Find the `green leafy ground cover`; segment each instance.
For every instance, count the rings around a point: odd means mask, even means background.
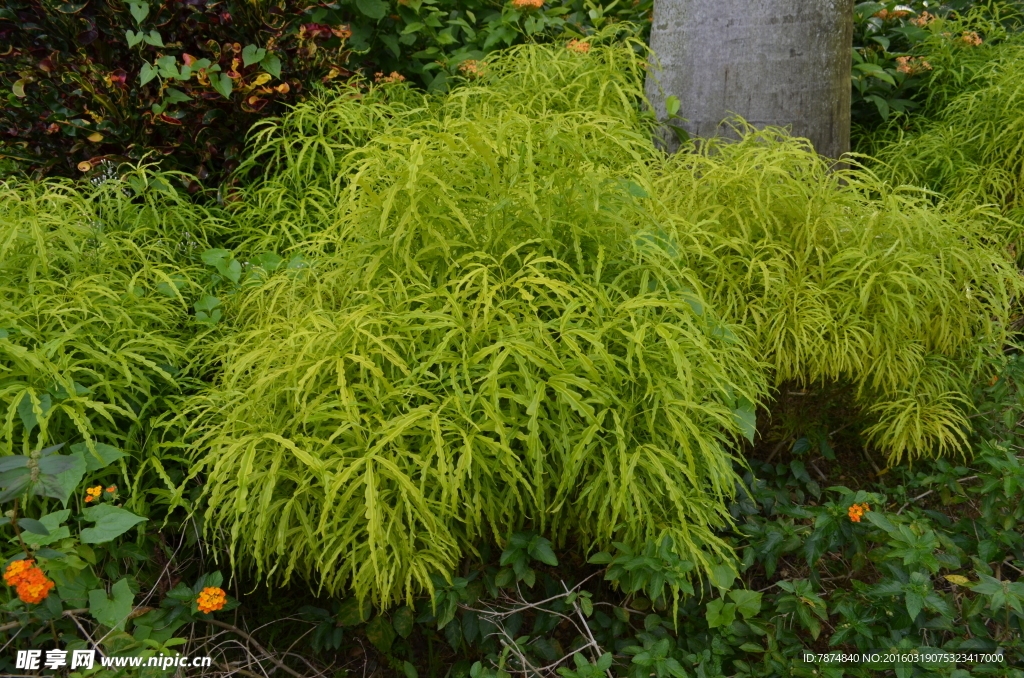
[[[85,648],[93,640],[107,654],[170,653],[188,637],[188,653],[214,655],[210,674],[260,670],[502,678],[507,675],[620,676],[1003,675],[1019,678],[1022,654],[1021,364],[1011,344],[1020,280],[1013,250],[1020,230],[1011,210],[901,185],[880,169],[829,170],[802,142],[770,129],[703,153],[659,154],[642,101],[643,45],[613,29],[592,39],[589,50],[533,45],[506,50],[463,89],[427,94],[395,81],[311,100],[257,128],[242,168],[247,177],[217,204],[186,199],[187,177],[140,167],[96,185],[8,180],[0,207],[0,392],[5,411],[0,478],[6,562],[32,559],[56,587],[38,604],[4,586],[8,648]],[[804,660],[804,652],[931,649],[993,655],[993,660],[844,665]],[[228,604],[211,614],[198,609],[201,591],[222,589]],[[223,651],[221,632],[242,640]]]

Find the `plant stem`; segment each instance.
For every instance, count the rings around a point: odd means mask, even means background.
[[[21,532],[17,525],[18,507],[19,500],[17,497],[14,501],[13,511],[13,515],[11,519],[11,524],[14,530],[18,540],[28,559],[32,559],[32,555],[27,545],[22,539]]]

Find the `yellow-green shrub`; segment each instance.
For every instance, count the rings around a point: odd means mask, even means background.
[[[709,302],[729,319],[753,330],[757,355],[770,363],[774,384],[792,380],[805,385],[846,380],[856,385],[858,402],[876,421],[865,432],[868,439],[890,455],[890,460],[964,451],[969,391],[980,367],[1003,345],[1012,298],[1021,291],[1021,279],[993,229],[991,213],[934,203],[921,190],[892,188],[865,170],[830,171],[828,161],[813,154],[806,143],[773,130],[749,133],[741,142],[712,145],[669,159],[654,190],[681,225],[677,250],[706,286]]]
[[[706,568],[730,554],[714,531],[729,521],[725,505],[738,479],[733,467],[737,439],[752,432],[753,404],[764,394],[764,373],[740,337],[742,329],[722,323],[703,301],[699,283],[680,263],[637,233],[650,225],[649,136],[626,114],[640,90],[601,95],[594,87],[605,73],[613,84],[623,53],[595,48],[593,64],[578,54],[516,50],[508,62],[541,64],[517,78],[494,63],[493,81],[414,106],[411,94],[395,90],[305,106],[260,139],[270,173],[245,189],[234,213],[243,247],[253,252],[286,242],[312,262],[303,275],[277,275],[229,300],[230,328],[203,352],[222,374],[206,393],[187,404],[181,420],[193,422],[197,469],[208,477],[208,526],[227,538],[238,561],[283,579],[297,573],[331,591],[349,587],[383,605],[430,587],[430,573],[447,573],[484,538],[499,540],[527,523],[564,542],[571,538],[587,544],[635,543],[670,533],[680,553]],[[569,83],[550,83],[565,101],[530,103],[526,93],[545,68],[559,68]],[[497,107],[498,96],[524,105]]]
[[[142,194],[134,200],[128,184],[117,180],[93,189],[57,181],[0,184],[0,418],[0,450],[21,455],[49,444],[85,441],[138,450],[140,439],[160,395],[175,390],[177,372],[187,364],[188,307],[179,288],[187,294],[190,272],[179,265],[189,250],[200,246],[207,228],[217,229],[214,218],[184,201],[145,187],[146,181],[166,188],[167,182],[140,171],[131,177]]]

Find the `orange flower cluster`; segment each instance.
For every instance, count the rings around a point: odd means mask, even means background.
[[[10,563],[4,574],[5,583],[10,586],[15,586],[19,597],[24,603],[36,604],[45,599],[55,584],[52,580],[48,579],[41,569],[35,566],[35,560],[21,560]]]
[[[886,9],[883,9],[873,15],[884,20],[904,18],[910,13],[906,10],[896,10],[890,11]]]
[[[896,58],[897,66],[897,71],[909,75],[913,75],[928,70],[932,70],[932,66],[921,57],[915,57],[904,56]]]
[[[848,516],[852,522],[861,522],[861,518],[865,512],[870,511],[869,505],[865,503],[863,504],[853,504],[848,510]]]
[[[580,54],[584,54],[588,53],[591,47],[589,43],[574,39],[567,44],[567,49]]]
[[[926,10],[917,17],[910,19],[910,23],[922,28],[928,25],[937,18]]]
[[[94,486],[86,489],[87,495],[85,499],[86,502],[91,502],[99,498],[103,490],[102,486]]]
[[[964,31],[962,35],[958,40],[968,46],[979,46],[983,42],[977,32],[969,31]]]
[[[199,594],[198,601],[198,608],[200,612],[207,613],[222,609],[226,603],[226,594],[223,589],[216,587],[207,587]]]
[[[543,5],[543,0],[512,0],[513,7],[518,10],[527,10],[540,9]]]
[[[466,77],[471,79],[479,76],[483,74],[486,63],[476,60],[466,60],[459,65],[459,71]]]
[[[381,72],[375,73],[375,82],[380,83],[393,83],[405,81],[406,79],[403,75],[393,71],[391,74],[386,76]]]

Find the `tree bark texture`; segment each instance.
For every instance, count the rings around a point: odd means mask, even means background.
[[[732,134],[722,121],[737,114],[759,129],[769,125],[789,127],[793,135],[808,138],[818,153],[836,159],[849,150],[850,126],[853,11],[853,0],[656,0],[651,38],[655,64],[646,82],[647,95],[660,121],[666,121],[665,98],[674,95],[681,101],[678,115],[688,122],[673,121],[697,138]],[[664,137],[671,150],[677,146],[674,135]]]

